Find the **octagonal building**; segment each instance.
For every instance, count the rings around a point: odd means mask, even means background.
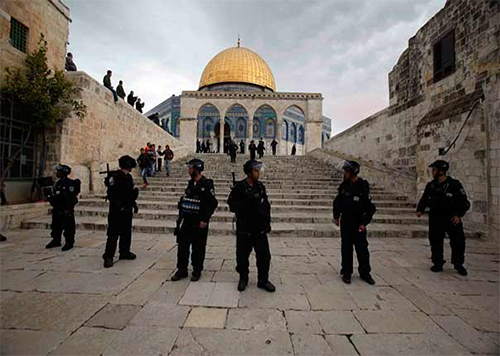
[[[270,68],[263,58],[248,48],[241,47],[239,41],[237,46],[223,50],[212,58],[203,70],[197,91],[183,91],[180,96],[173,95],[146,113],[147,116],[158,114],[160,125],[195,150],[197,140],[210,141],[213,152],[224,153],[229,139],[239,143],[243,140],[246,146],[253,140],[257,141],[262,138],[268,147],[274,138],[278,143],[278,154],[284,155],[290,154],[293,144],[297,149],[297,154],[303,154],[321,146],[324,141],[330,137],[330,119],[322,115],[322,95],[318,93],[303,93],[277,92],[275,78]]]

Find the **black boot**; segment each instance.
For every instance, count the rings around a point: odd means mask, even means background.
[[[462,276],[467,276],[468,274],[468,273],[465,267],[462,266],[464,265],[457,265],[456,267],[455,265],[455,270]]]
[[[131,252],[127,252],[129,253],[120,254],[119,259],[122,260],[135,260],[137,256],[133,253]]]
[[[375,282],[371,275],[369,274],[364,275],[359,277],[367,283],[374,286]]]
[[[195,282],[200,280],[199,279],[201,278],[201,271],[194,271],[192,272],[191,281]]]
[[[52,241],[47,244],[45,248],[48,249],[56,247],[60,247],[61,246],[61,242],[54,239]]]
[[[113,262],[113,258],[104,258],[104,268],[108,268],[112,267],[114,263]]]
[[[343,282],[347,284],[350,284],[351,282],[351,275],[346,275],[348,274],[342,276],[342,278]]]
[[[248,278],[240,277],[237,289],[241,292],[245,290],[248,284]]]
[[[171,277],[171,281],[178,281],[180,280],[188,277],[188,273],[186,272],[180,272],[179,270],[177,271],[176,271],[174,275]]]
[[[66,251],[70,250],[74,247],[74,243],[72,242],[66,242],[64,246],[62,247],[62,251]]]
[[[439,272],[443,271],[443,265],[438,265],[434,264],[436,265],[431,266],[430,270],[433,272]]]
[[[259,281],[257,285],[257,287],[265,290],[269,292],[275,292],[276,289],[274,285],[269,281]]]

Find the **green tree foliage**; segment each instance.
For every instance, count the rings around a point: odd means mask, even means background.
[[[41,36],[38,49],[32,53],[27,55],[24,67],[9,67],[5,69],[6,73],[4,85],[2,89],[3,93],[17,104],[22,106],[27,122],[37,128],[43,129],[53,127],[67,117],[72,113],[80,119],[84,119],[86,112],[86,106],[80,101],[74,100],[80,90],[73,83],[65,78],[64,71],[55,69],[53,74],[47,63],[47,42],[42,34]]]
[[[0,191],[4,189],[4,181],[14,162],[21,153],[25,144],[33,131],[42,132],[42,143],[40,153],[38,174],[39,178],[44,172],[47,148],[46,139],[46,129],[52,128],[72,114],[82,121],[86,114],[86,107],[83,102],[76,99],[80,89],[72,82],[66,78],[63,70],[50,70],[47,61],[47,42],[41,33],[38,49],[27,55],[25,61],[25,67],[9,67],[5,69],[6,73],[4,83],[1,89],[2,96],[12,101],[21,112],[23,118],[30,127],[26,140],[18,150],[13,152],[0,177]]]

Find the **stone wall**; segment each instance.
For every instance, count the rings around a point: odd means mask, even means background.
[[[9,66],[20,66],[24,64],[25,54],[12,46],[10,43],[10,38],[11,16],[29,28],[27,47],[28,54],[38,48],[38,43],[41,33],[43,33],[48,43],[48,51],[47,55],[50,68],[64,69],[66,52],[66,45],[68,41],[70,14],[69,8],[58,0],[11,0],[0,2],[0,81],[4,75],[4,69]]]
[[[356,157],[414,175],[418,192],[422,192],[426,182],[431,179],[427,165],[439,157],[451,162],[450,174],[463,182],[473,206],[464,219],[468,224],[477,228],[489,227],[495,235],[500,227],[499,190],[499,129],[500,113],[498,104],[500,81],[499,47],[500,29],[500,3],[496,1],[451,0],[410,39],[408,46],[389,75],[389,88],[390,106],[333,137],[324,144],[325,148]],[[439,80],[434,80],[433,45],[451,31],[455,33],[455,68],[451,74]],[[455,144],[445,156],[440,155],[440,151],[447,148],[457,136],[463,125],[463,129]],[[474,110],[466,122],[473,106]]]
[[[118,168],[118,157],[128,154],[135,158],[139,155],[140,148],[145,146],[148,141],[163,146],[170,145],[175,155],[174,160],[185,158],[189,151],[186,146],[121,99],[115,103],[111,92],[84,72],[72,72],[66,74],[68,78],[76,83],[81,89],[80,98],[87,107],[87,116],[82,120],[72,117],[65,119],[62,124],[50,133],[48,140],[49,144],[48,161],[46,167],[46,174],[51,176],[53,165],[60,162],[71,166],[73,170],[72,177],[82,179],[82,193],[99,192],[104,190],[103,175],[99,175],[99,171],[104,171],[108,162],[112,170]]]

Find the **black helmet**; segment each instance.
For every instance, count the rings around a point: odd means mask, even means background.
[[[58,164],[55,168],[55,169],[57,172],[61,172],[65,175],[67,176],[68,175],[71,173],[71,168],[69,166],[62,164]]]
[[[135,159],[128,155],[123,155],[125,156],[120,157],[118,161],[119,163],[119,167],[122,169],[131,169],[135,168],[137,164]]]
[[[352,173],[357,175],[358,174],[360,170],[360,166],[358,162],[346,160],[343,164],[342,169],[352,172]]]
[[[264,165],[263,163],[256,160],[249,160],[244,164],[243,169],[245,174],[249,174],[253,169],[260,170],[264,167]]]
[[[201,173],[204,169],[204,163],[202,160],[195,158],[196,159],[192,159],[186,163],[187,167],[193,168],[199,172]]]
[[[431,164],[427,167],[434,168],[435,168],[439,170],[446,171],[444,172],[448,171],[449,167],[449,163],[443,160],[436,160]]]

